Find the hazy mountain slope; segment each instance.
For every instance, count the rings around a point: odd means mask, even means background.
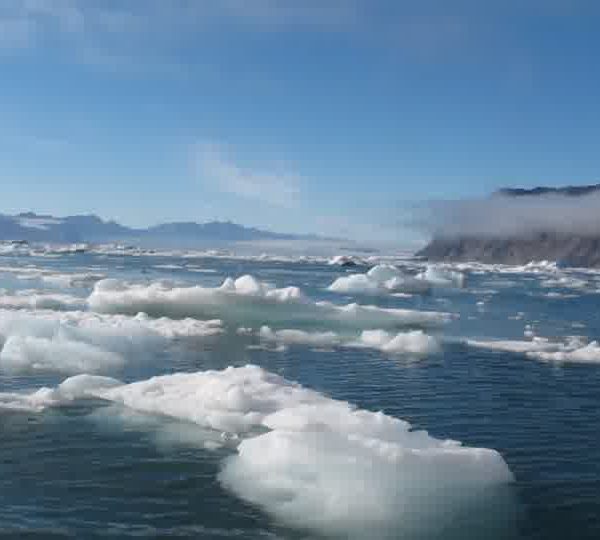
[[[93,243],[112,242],[130,242],[159,245],[163,244],[192,246],[197,243],[272,240],[293,240],[322,239],[312,235],[299,235],[283,234],[246,227],[230,222],[211,222],[207,223],[181,222],[163,224],[144,229],[129,228],[112,221],[105,221],[94,215],[67,216],[59,218],[47,215],[40,215],[30,212],[14,216],[0,215],[0,240],[24,240],[30,242],[71,243],[89,242]]]

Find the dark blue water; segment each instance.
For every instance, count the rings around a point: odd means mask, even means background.
[[[497,449],[515,475],[514,493],[518,507],[513,537],[533,540],[600,539],[600,364],[560,364],[543,362],[517,354],[473,348],[458,341],[462,337],[522,339],[524,324],[534,324],[538,334],[550,337],[582,334],[591,339],[600,338],[600,323],[594,277],[585,276],[591,287],[568,298],[548,298],[542,295],[549,290],[575,292],[541,287],[537,275],[469,274],[466,290],[437,290],[431,295],[406,299],[387,296],[377,298],[343,297],[322,290],[345,270],[320,264],[160,257],[112,257],[81,255],[54,259],[4,258],[2,266],[31,264],[60,272],[86,270],[137,281],[168,279],[214,286],[224,278],[248,273],[281,286],[297,285],[312,297],[340,302],[355,301],[389,307],[445,310],[461,315],[444,329],[443,352],[422,358],[392,357],[372,350],[342,349],[326,352],[295,345],[284,351],[251,348],[232,331],[211,343],[189,339],[161,352],[144,373],[126,370],[118,377],[129,381],[159,373],[220,369],[230,365],[256,364],[337,399],[347,400],[362,408],[402,418],[437,437],[457,439],[468,445]],[[165,418],[142,418],[138,422],[122,421],[107,403],[87,401],[40,412],[0,411],[0,536],[8,538],[313,538],[307,532],[292,530],[228,492],[217,480],[226,450],[210,451],[156,437]],[[0,375],[0,391],[32,389],[61,382],[63,374]],[[3,288],[49,288],[45,283],[20,281],[4,273]],[[215,273],[155,268],[161,264],[194,265]],[[69,294],[88,295],[90,290],[84,287],[69,289]],[[467,529],[462,538],[472,538]]]

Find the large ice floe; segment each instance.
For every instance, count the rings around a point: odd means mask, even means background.
[[[526,355],[527,357],[539,360],[552,362],[595,363],[600,363],[600,344],[596,341],[589,342],[579,336],[571,336],[562,341],[552,341],[546,338],[534,336],[528,330],[527,335],[532,338],[528,340],[467,340],[467,344],[474,347]]]
[[[423,271],[415,275],[407,274],[395,266],[388,264],[379,264],[364,274],[353,274],[337,278],[328,288],[331,292],[344,293],[378,294],[394,292],[411,293],[426,293],[433,287],[461,287],[465,281],[462,273],[446,269],[429,266]]]
[[[456,441],[435,439],[424,431],[413,431],[409,423],[380,412],[366,411],[290,382],[257,366],[248,366],[221,370],[165,375],[129,384],[105,377],[81,375],[68,379],[56,388],[44,388],[30,394],[0,393],[0,407],[37,411],[87,398],[100,399],[143,413],[157,415],[167,421],[187,422],[220,435],[224,447],[232,448],[232,453],[224,462],[219,478],[223,485],[244,500],[261,508],[285,524],[322,535],[344,538],[418,538],[445,535],[458,524],[461,531],[478,532],[468,524],[482,515],[493,516],[498,510],[497,494],[514,479],[501,454],[491,449],[467,447]],[[219,437],[212,437],[210,447]]]
[[[69,373],[109,373],[122,368],[129,362],[144,361],[167,339],[181,337],[205,337],[215,335],[221,332],[220,322],[189,319],[175,321],[165,318],[151,319],[143,313],[133,317],[118,315],[102,315],[86,312],[59,313],[52,311],[16,311],[0,309],[0,370],[21,373],[52,372]]]
[[[352,304],[340,306],[329,302],[318,302],[306,297],[298,287],[276,288],[249,275],[245,275],[235,280],[227,278],[220,287],[211,288],[198,286],[178,287],[162,282],[155,282],[151,284],[130,284],[112,279],[98,282],[88,300],[89,309],[101,313],[117,313],[133,315],[143,312],[153,316],[166,316],[174,319],[188,317],[203,319],[220,319],[225,322],[257,328],[261,326],[303,328],[316,326],[328,329],[390,329],[410,327],[435,327],[448,321],[451,317],[448,313],[382,308],[376,306]]]

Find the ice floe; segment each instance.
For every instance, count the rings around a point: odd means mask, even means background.
[[[65,288],[70,287],[79,287],[83,288],[93,286],[96,282],[106,278],[105,274],[90,272],[74,272],[66,273],[35,266],[0,266],[0,273],[13,273],[18,279],[25,280],[37,280],[52,285]]]
[[[354,267],[364,265],[364,261],[347,255],[338,255],[331,258],[327,263],[332,266],[349,267]]]
[[[146,314],[139,314],[135,317],[119,315],[102,315],[86,312],[75,312],[59,313],[52,311],[16,311],[0,309],[0,370],[19,373],[40,372],[85,373],[108,373],[121,368],[130,363],[145,361],[164,344],[163,340],[184,337],[208,337],[220,334],[222,329],[219,321],[201,321],[194,319],[172,320],[164,318],[150,319]]]
[[[294,329],[290,329],[274,330],[267,326],[262,326],[259,331],[259,336],[261,340],[283,346],[294,345],[300,345],[319,348],[329,348],[338,346],[342,344],[343,340],[340,335],[333,332],[310,332]]]
[[[361,333],[360,340],[357,345],[380,350],[385,353],[400,354],[423,355],[438,353],[440,350],[440,344],[438,339],[425,333],[421,330],[416,330],[408,332],[394,334],[383,330],[366,330]]]
[[[0,393],[0,407],[36,411],[86,398],[102,399],[140,412],[192,423],[222,433],[229,446],[234,443],[232,454],[225,460],[219,477],[224,486],[243,499],[259,507],[288,525],[330,536],[349,538],[420,538],[424,532],[432,537],[448,533],[458,520],[463,528],[465,515],[476,521],[483,504],[488,516],[498,511],[496,495],[514,478],[500,454],[492,449],[466,447],[457,441],[436,439],[424,431],[414,431],[407,422],[384,414],[360,409],[298,385],[256,366],[249,366],[194,373],[178,373],[127,384],[105,377],[81,375],[68,379],[56,388],[44,388],[30,394]]]
[[[388,264],[382,264],[374,267],[364,274],[353,274],[337,278],[328,288],[332,292],[348,294],[356,293],[367,294],[377,294],[393,292],[414,293],[421,293],[426,292],[430,289],[430,285],[427,281],[406,274],[396,267]]]
[[[40,310],[44,309],[60,311],[83,310],[86,306],[86,299],[66,294],[56,293],[28,289],[16,291],[12,294],[5,291],[0,291],[0,309],[25,309]]]
[[[523,354],[530,358],[546,361],[550,361],[562,363],[600,363],[600,344],[596,341],[589,342],[579,336],[571,336],[562,341],[552,341],[546,338],[534,336],[530,327],[525,330],[526,336],[531,337],[531,340],[467,340],[467,344],[473,347]]]
[[[261,340],[283,347],[294,345],[301,345],[313,348],[326,349],[338,347],[372,349],[391,354],[403,354],[419,356],[440,352],[440,343],[438,339],[419,330],[395,333],[382,330],[364,330],[357,336],[342,335],[332,332],[309,332],[293,329],[273,330],[267,326],[263,326],[258,333]]]
[[[203,319],[218,319],[241,326],[259,327],[265,325],[281,328],[298,328],[315,327],[327,330],[336,328],[370,329],[389,329],[405,327],[425,327],[438,326],[452,318],[448,313],[382,308],[376,306],[355,304],[339,305],[328,302],[316,302],[309,298],[297,287],[276,288],[249,275],[245,275],[235,280],[227,278],[220,287],[175,287],[160,281],[149,284],[131,284],[111,279],[98,282],[88,300],[89,309],[102,313],[118,313],[134,315],[142,311],[154,317],[166,316],[174,319],[188,317]]]
[[[426,269],[421,273],[419,273],[416,277],[425,281],[433,286],[440,287],[455,287],[460,288],[464,286],[465,282],[465,275],[461,272],[440,266],[428,265]]]
[[[424,270],[415,275],[407,274],[392,264],[378,264],[364,274],[353,274],[337,278],[329,287],[330,291],[346,294],[350,293],[377,294],[394,292],[399,293],[426,293],[433,287],[462,287],[464,283],[464,275],[460,272],[430,265]]]

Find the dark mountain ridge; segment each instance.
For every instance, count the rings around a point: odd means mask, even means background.
[[[143,229],[126,227],[114,221],[106,221],[95,215],[80,215],[61,217],[37,214],[33,212],[26,212],[13,216],[0,214],[0,240],[57,243],[98,243],[123,242],[157,246],[166,245],[188,247],[213,243],[271,240],[332,240],[328,238],[311,235],[298,235],[279,233],[244,226],[231,222],[214,221],[205,223],[185,222],[174,222],[162,224]]]
[[[517,188],[503,188],[499,190],[494,194],[495,196],[516,197],[532,197],[548,195],[553,195],[575,197],[589,195],[600,191],[600,184],[594,184],[590,185],[557,187],[549,187],[539,186],[531,189]]]

